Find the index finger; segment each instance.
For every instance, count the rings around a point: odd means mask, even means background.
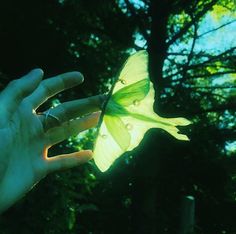
[[[47,80],[42,81],[35,91],[29,96],[27,97],[27,101],[31,103],[33,108],[35,109],[37,108],[49,98],[62,91],[73,87],[83,82],[84,78],[82,74],[79,72],[67,72],[69,73],[64,73],[51,78],[45,79]]]

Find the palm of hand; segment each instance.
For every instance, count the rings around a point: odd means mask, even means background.
[[[12,119],[5,128],[1,129],[0,138],[5,140],[0,144],[0,159],[1,163],[4,167],[0,172],[0,177],[2,182],[2,187],[6,191],[11,191],[11,194],[7,193],[7,197],[12,196],[19,196],[19,194],[23,194],[29,190],[36,183],[46,175],[46,166],[43,154],[45,150],[45,143],[42,125],[41,122],[37,116],[33,114],[29,107],[25,105],[20,105],[18,109],[14,115]]]
[[[57,116],[62,122],[58,127],[53,121],[47,130],[43,124],[44,116],[36,114],[35,109],[50,97],[63,90],[74,86],[83,81],[81,74],[77,72],[66,73],[52,78],[41,81],[43,74],[41,69],[35,69],[24,77],[11,83],[0,95],[0,100],[2,117],[0,119],[0,139],[3,139],[0,143],[0,213],[11,205],[20,198],[28,191],[39,181],[49,173],[58,170],[72,167],[88,161],[91,157],[91,151],[85,150],[66,155],[61,155],[47,159],[47,149],[53,145],[79,132],[92,127],[97,124],[99,116],[98,112],[86,116],[79,119],[74,119],[80,115],[87,114],[99,110],[102,101],[101,96],[96,96],[84,99],[64,103],[52,109],[53,114]]]

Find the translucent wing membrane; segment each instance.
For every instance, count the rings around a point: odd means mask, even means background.
[[[115,116],[104,115],[104,121],[108,130],[109,134],[112,136],[115,141],[123,151],[124,152],[127,150],[130,144],[130,135],[126,128],[126,127],[119,117]]]
[[[112,99],[119,104],[123,106],[128,106],[132,105],[135,101],[140,101],[148,94],[149,90],[149,83],[150,83],[148,79],[144,79],[139,81],[127,86],[127,87],[122,88],[118,91],[112,95]]]
[[[144,50],[142,50],[130,56],[125,63],[120,73],[118,78],[118,82],[115,85],[114,90],[113,88],[113,93],[115,93],[122,88],[129,85],[144,79],[149,79],[148,68],[148,53]]]
[[[105,111],[102,123],[99,130],[99,134],[94,149],[94,159],[96,164],[101,171],[106,171],[117,158],[121,156],[124,152],[132,150],[139,145],[145,134],[150,128],[160,128],[166,131],[177,139],[182,140],[189,140],[187,136],[183,134],[181,134],[176,126],[184,126],[190,124],[191,122],[184,118],[164,118],[157,115],[153,110],[154,98],[154,89],[152,83],[149,78],[148,71],[148,55],[146,51],[140,51],[129,57],[120,73],[117,83],[115,85],[110,98],[104,111]]]
[[[109,132],[104,121],[103,121],[101,125],[99,130],[99,134],[97,138],[96,143],[94,150],[94,159],[95,163],[99,169],[103,172],[107,170],[118,157],[123,154],[124,151],[121,148]]]

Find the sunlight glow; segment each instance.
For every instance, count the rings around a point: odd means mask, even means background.
[[[152,128],[160,128],[166,131],[178,140],[189,140],[186,135],[179,133],[179,129],[175,126],[185,126],[191,123],[191,122],[183,118],[163,118],[159,116],[154,112],[153,108],[155,92],[152,83],[149,78],[148,69],[148,53],[142,50],[129,57],[124,66],[112,91],[112,95],[109,100],[104,111],[104,117],[103,117],[94,149],[94,159],[96,164],[101,171],[106,171],[118,157],[127,151],[131,151],[139,145],[147,131]]]
[[[225,145],[225,146],[226,151],[229,151],[227,153],[228,155],[232,155],[232,154],[236,155],[236,141],[227,141]]]

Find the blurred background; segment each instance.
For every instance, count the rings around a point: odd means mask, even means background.
[[[154,129],[148,131],[140,145],[131,154],[121,157],[107,172],[102,173],[91,163],[66,171],[52,174],[39,183],[31,192],[6,212],[0,216],[0,234],[79,234],[119,234],[123,233],[162,234],[188,233],[181,229],[181,217],[184,208],[182,200],[184,196],[193,196],[195,200],[195,217],[194,234],[236,234],[236,98],[236,2],[232,0],[104,0],[52,0],[48,1],[30,0],[6,0],[0,2],[0,89],[4,88],[10,80],[18,78],[34,68],[41,67],[47,77],[73,70],[81,71],[85,77],[85,82],[81,85],[52,98],[40,108],[42,111],[66,101],[107,92],[112,81],[129,54],[141,49],[147,49],[149,53],[149,72],[156,91],[154,110],[160,115],[166,117],[184,117],[193,121],[193,125],[180,129],[191,138],[191,142],[178,141],[162,130]],[[57,145],[50,150],[50,155],[72,152],[84,148],[92,148],[94,139],[94,130],[90,129]]]

